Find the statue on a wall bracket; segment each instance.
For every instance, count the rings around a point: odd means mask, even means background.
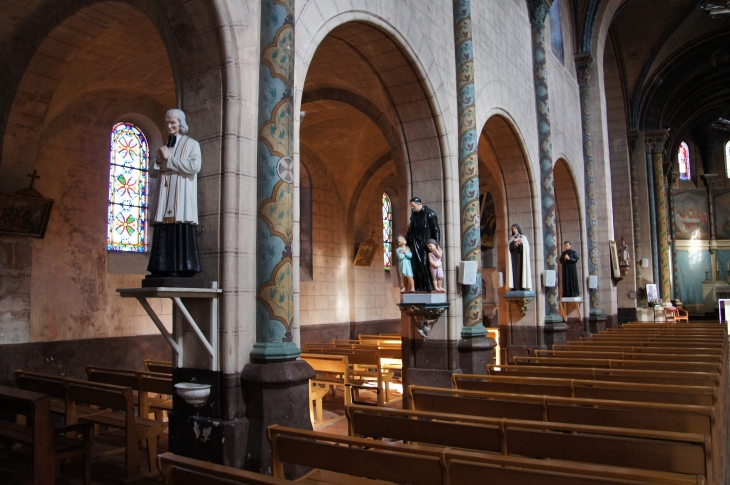
[[[561,253],[559,260],[563,268],[562,277],[562,297],[578,297],[580,294],[579,283],[577,271],[577,263],[579,257],[576,251],[571,249],[571,245],[570,241],[565,241],[563,245],[565,250]]]
[[[519,225],[513,224],[511,227],[511,236],[508,241],[507,268],[507,281],[509,290],[532,290],[532,277],[530,263],[530,253],[528,240],[522,233]]]
[[[154,170],[159,171],[157,202],[152,221],[154,232],[150,258],[147,269],[151,273],[145,279],[176,278],[190,278],[201,272],[197,235],[198,216],[197,197],[197,175],[201,169],[201,152],[199,142],[185,135],[188,131],[185,113],[178,109],[171,109],[166,114],[164,124],[169,137],[166,145],[158,149]]]
[[[419,197],[413,197],[410,201],[410,206],[412,210],[409,226],[406,236],[407,245],[412,250],[412,262],[414,282],[416,291],[422,291],[431,292],[434,290],[432,282],[428,252],[427,243],[429,239],[434,239],[440,246],[440,232],[436,213],[431,209],[424,205]]]

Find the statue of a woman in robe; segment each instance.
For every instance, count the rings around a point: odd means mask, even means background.
[[[513,224],[511,227],[511,236],[508,242],[507,267],[507,285],[510,290],[532,290],[532,277],[530,265],[530,257],[529,244],[526,237],[522,233],[519,225]]]

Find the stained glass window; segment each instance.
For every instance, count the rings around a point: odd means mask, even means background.
[[[688,145],[684,142],[682,142],[678,150],[678,162],[679,168],[680,180],[691,180],[691,173],[690,160],[689,149]]]
[[[383,246],[384,268],[386,270],[390,270],[391,266],[392,248],[392,210],[391,201],[389,197],[386,193],[382,193],[382,208],[383,230]]]
[[[146,252],[146,224],[148,165],[148,144],[145,136],[138,127],[129,123],[118,123],[112,128],[111,135],[107,240],[107,249],[113,251]]]
[[[727,141],[725,145],[725,153],[726,169],[727,177],[730,178],[730,141]]]

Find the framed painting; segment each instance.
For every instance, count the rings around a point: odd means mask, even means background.
[[[369,241],[360,243],[354,262],[355,266],[370,266],[374,257],[377,246],[375,242]]]
[[[619,265],[617,246],[616,242],[612,240],[609,241],[610,247],[611,264],[612,272],[612,277],[617,280],[623,279],[620,270],[620,263]]]
[[[647,302],[651,304],[652,304],[658,301],[659,297],[657,284],[647,284],[646,286],[647,298]]]
[[[707,239],[709,225],[707,213],[707,201],[705,193],[695,192],[680,192],[674,195],[674,218],[676,229],[676,235],[677,239]]]
[[[47,227],[54,200],[45,198],[24,196],[15,194],[0,194],[0,237],[20,237],[43,238]]]

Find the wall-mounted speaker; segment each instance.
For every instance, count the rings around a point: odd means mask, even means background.
[[[589,289],[594,289],[598,288],[598,277],[595,275],[590,275],[588,279],[588,285]]]
[[[557,270],[545,270],[543,273],[543,282],[545,287],[555,287],[557,284]]]
[[[477,261],[462,261],[459,263],[458,278],[458,282],[463,285],[473,285],[476,283]]]
[[[643,258],[642,261],[642,267],[644,268],[648,268],[649,266],[649,259],[647,258]]]

